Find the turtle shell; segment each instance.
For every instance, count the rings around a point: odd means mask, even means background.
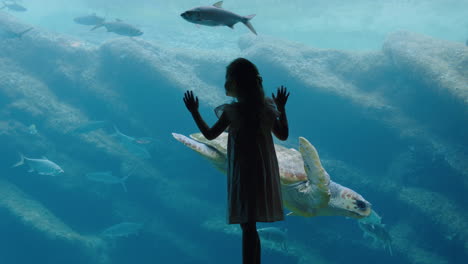
[[[275,144],[275,150],[277,154],[278,162],[280,172],[281,184],[290,184],[298,182],[307,181],[307,176],[303,168],[304,168],[303,161],[300,153],[296,150],[291,148],[289,149],[279,145]],[[224,132],[219,136],[216,139],[210,140],[207,139],[200,133],[191,134],[190,137],[195,140],[214,148],[225,155],[227,155],[227,149],[228,133]]]
[[[330,192],[329,188],[330,178],[322,166],[317,152],[311,143],[304,138],[300,137],[300,152],[292,148],[288,148],[275,144],[275,149],[277,156],[280,174],[281,184],[284,186],[290,186],[303,183],[308,182],[307,188],[296,186],[303,189],[298,195],[294,194],[293,197],[289,197],[287,191],[284,196],[285,201],[290,201],[292,202],[290,207],[295,208],[293,212],[303,215],[311,215],[311,213],[300,212],[312,207],[316,209],[327,206],[330,198]],[[228,133],[223,133],[214,140],[208,140],[200,133],[190,135],[191,138],[216,149],[227,156],[227,148]],[[299,203],[304,202],[308,205],[304,206],[304,210],[299,209],[302,207],[295,207],[291,205]],[[293,192],[299,192],[297,190]],[[299,199],[300,201],[295,201]]]
[[[299,137],[299,151],[292,148],[288,148],[275,144],[275,148],[278,160],[282,188],[283,200],[285,207],[292,211],[291,214],[309,217],[324,215],[341,215],[356,218],[366,217],[370,212],[370,204],[357,193],[350,189],[333,182],[321,163],[317,150],[306,138]],[[212,162],[216,162],[219,169],[225,173],[225,160],[227,156],[227,147],[228,133],[223,133],[217,138],[213,140],[208,140],[200,133],[189,135],[194,141],[192,145],[196,142],[201,143],[201,146],[192,146],[189,144],[192,149],[209,158]],[[357,204],[365,204],[367,208],[359,208]],[[200,149],[202,145],[210,149]],[[215,155],[211,155],[212,152],[216,152]]]

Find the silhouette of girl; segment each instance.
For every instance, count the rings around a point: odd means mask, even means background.
[[[270,222],[279,221],[284,219],[278,163],[274,147],[272,132],[279,140],[287,140],[289,131],[285,110],[285,105],[290,94],[283,85],[278,88],[276,97],[273,93],[271,98],[265,97],[261,77],[255,65],[244,58],[238,58],[230,63],[227,68],[225,85],[226,95],[236,98],[236,102],[219,106],[215,110],[218,120],[211,128],[205,123],[198,110],[199,101],[192,91],[187,91],[184,95],[184,102],[187,108],[191,113],[200,131],[207,139],[211,140],[217,137],[227,129],[229,134],[227,150],[228,200],[228,224],[240,224],[243,232],[242,244],[243,264],[260,264],[260,241],[256,227],[256,222]]]

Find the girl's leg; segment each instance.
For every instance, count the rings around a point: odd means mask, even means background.
[[[261,262],[261,246],[260,239],[258,233],[256,229],[256,228],[255,226],[256,242],[256,246],[257,244],[256,249],[257,249],[256,252],[256,264],[260,264]]]
[[[241,227],[243,232],[242,237],[242,246],[243,260],[243,264],[260,264],[260,246],[258,233],[256,229],[256,222],[248,222],[241,224]]]

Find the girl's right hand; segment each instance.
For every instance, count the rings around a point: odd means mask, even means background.
[[[272,94],[272,97],[278,109],[284,109],[287,101],[290,94],[285,87],[281,85],[277,90],[277,93],[276,98],[274,94]]]
[[[187,91],[184,93],[184,97],[183,100],[188,110],[192,113],[198,111],[199,103],[198,97],[194,97],[193,92],[194,91]]]

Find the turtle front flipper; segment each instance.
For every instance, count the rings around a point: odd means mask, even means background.
[[[299,150],[302,156],[304,163],[304,169],[306,173],[311,190],[308,191],[310,195],[311,201],[309,202],[314,203],[314,208],[320,208],[328,206],[330,199],[331,194],[329,187],[330,182],[330,178],[328,174],[322,166],[319,156],[315,147],[306,139],[300,136],[299,141]]]
[[[226,165],[226,155],[220,151],[213,147],[204,143],[177,133],[172,133],[173,137],[177,140],[193,150],[200,154],[214,164],[216,168],[225,173],[226,168],[225,163]]]

